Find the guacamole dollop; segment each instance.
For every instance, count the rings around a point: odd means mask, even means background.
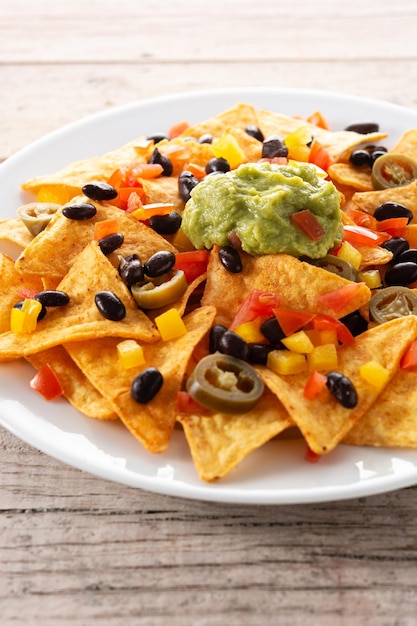
[[[239,239],[243,250],[252,255],[286,253],[296,257],[305,256],[312,258],[323,258],[341,237],[342,230],[339,192],[332,183],[319,176],[315,166],[302,163],[280,165],[265,162],[244,164],[228,173],[206,176],[192,191],[183,213],[182,229],[197,249],[210,248],[215,244],[226,245],[230,243],[230,234],[235,233]],[[324,234],[319,241],[314,241],[291,221],[291,215],[302,210],[310,210],[324,230]]]

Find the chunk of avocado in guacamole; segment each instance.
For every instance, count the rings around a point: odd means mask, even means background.
[[[222,245],[230,244],[229,235],[234,232],[238,237],[243,250],[252,255],[286,253],[298,257],[305,255],[311,258],[322,258],[342,237],[340,197],[333,183],[319,176],[315,166],[302,163],[280,165],[263,162],[243,164],[231,172],[207,176],[192,191],[183,213],[182,227],[186,235],[197,249],[210,248],[215,244]],[[325,231],[319,241],[314,241],[290,220],[294,213],[307,210],[313,214]]]

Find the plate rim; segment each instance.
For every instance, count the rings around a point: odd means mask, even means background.
[[[330,488],[317,488],[283,490],[260,489],[249,494],[237,486],[233,486],[229,489],[216,489],[216,484],[201,482],[200,486],[190,485],[182,481],[176,482],[154,480],[151,476],[135,474],[139,478],[132,480],[127,476],[115,476],[114,465],[110,469],[90,463],[77,463],[72,456],[56,452],[51,445],[34,435],[13,426],[2,414],[2,402],[0,398],[0,423],[12,434],[51,457],[66,464],[100,478],[158,494],[197,500],[236,504],[259,505],[274,505],[331,502],[385,493],[417,484],[417,461],[413,470],[400,475],[381,476],[368,481],[363,480],[358,483]],[[10,169],[17,168],[21,159],[25,159],[62,137],[95,124],[100,124],[124,114],[155,105],[161,106],[201,100],[205,98],[217,98],[232,97],[237,101],[249,101],[248,97],[283,97],[324,99],[334,104],[338,102],[353,103],[357,106],[377,107],[386,109],[390,113],[412,115],[417,126],[417,111],[396,103],[366,97],[319,89],[260,87],[232,87],[215,89],[202,89],[168,94],[146,98],[113,107],[88,115],[64,125],[36,139],[16,152],[0,164],[0,177]],[[391,455],[397,451],[400,455],[405,451],[389,447]],[[6,216],[1,212],[0,219]],[[115,147],[123,143],[117,142]],[[219,108],[218,113],[225,109]]]

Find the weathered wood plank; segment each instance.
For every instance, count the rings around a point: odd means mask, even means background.
[[[68,123],[105,109],[149,97],[178,92],[212,88],[274,86],[272,87],[318,89],[352,94],[389,101],[417,109],[417,92],[410,88],[410,77],[417,74],[417,58],[411,61],[380,62],[267,62],[226,62],[214,67],[209,63],[196,65],[181,63],[171,65],[139,63],[133,67],[120,64],[106,66],[94,64],[60,66],[53,64],[41,66],[0,65],[0,84],[4,86],[0,91],[0,160],[4,159],[37,138]]]

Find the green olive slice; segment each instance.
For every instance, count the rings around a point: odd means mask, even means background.
[[[62,208],[59,204],[44,202],[34,202],[23,205],[17,209],[17,215],[23,222],[29,231],[33,236],[37,236],[40,232],[44,230],[54,215]]]
[[[345,260],[341,259],[334,255],[329,254],[324,257],[319,259],[308,260],[310,263],[315,265],[346,279],[355,282],[359,281],[358,273],[354,266]]]
[[[391,286],[376,292],[372,297],[369,304],[369,312],[371,320],[377,323],[381,324],[388,321],[409,315],[417,315],[417,296],[412,289],[400,286]]]
[[[210,410],[235,414],[248,412],[254,407],[263,393],[264,387],[262,380],[250,364],[238,358],[217,352],[201,359],[198,363],[187,382],[187,390],[194,400]]]
[[[173,270],[164,276],[164,281],[150,279],[146,282],[132,285],[131,290],[132,295],[140,308],[147,309],[156,309],[171,304],[180,298],[187,289],[187,282],[183,270]]]
[[[411,158],[405,155],[393,153],[386,153],[376,159],[372,167],[372,171],[371,178],[374,189],[378,190],[397,187],[406,185],[417,179],[417,162]]]

